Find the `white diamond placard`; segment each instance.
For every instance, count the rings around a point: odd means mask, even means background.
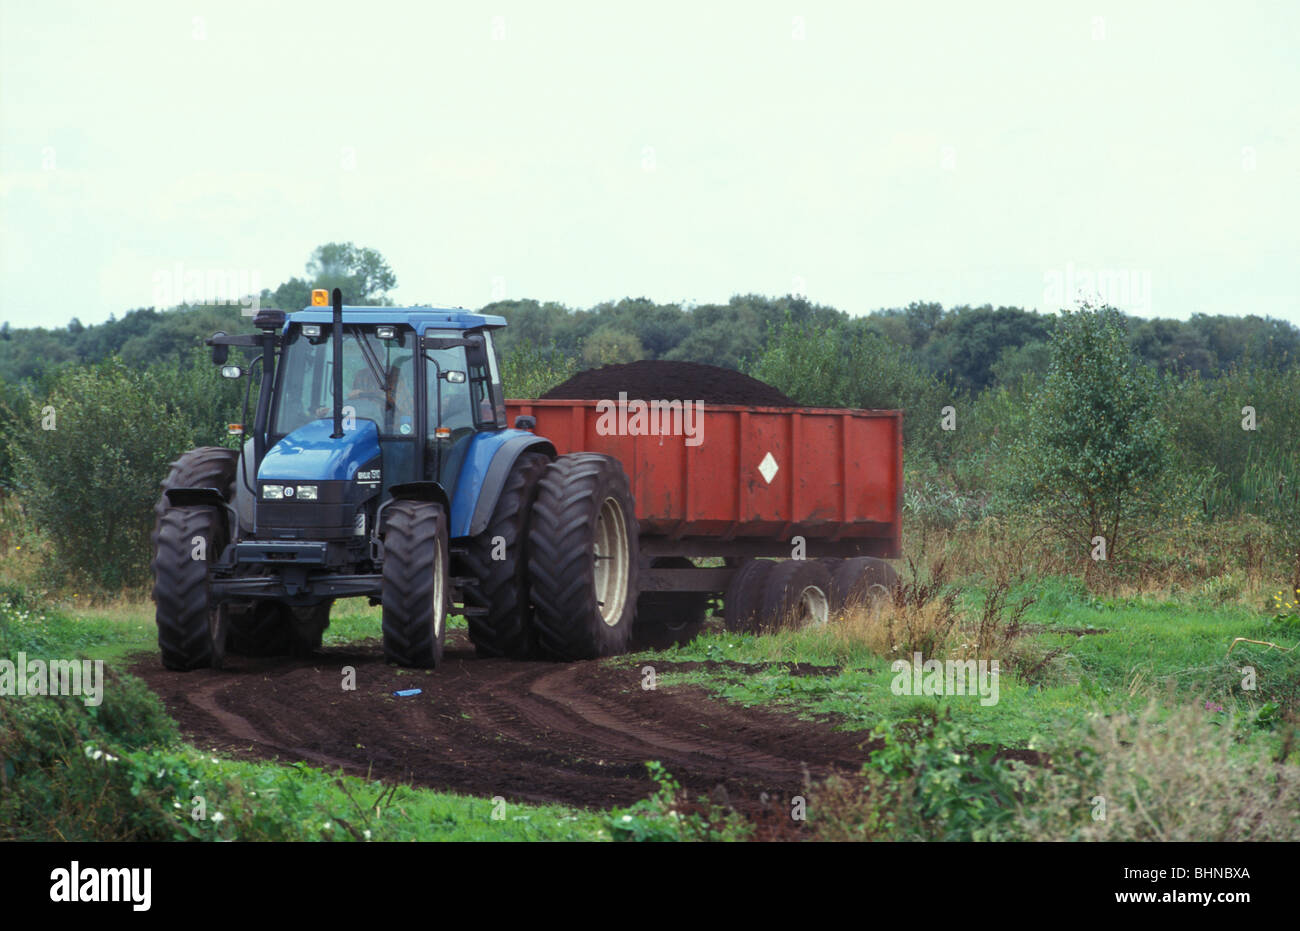
[[[767,484],[770,484],[779,469],[778,464],[770,452],[767,452],[757,468]]]

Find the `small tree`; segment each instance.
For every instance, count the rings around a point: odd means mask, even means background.
[[[765,350],[747,370],[749,375],[775,387],[803,405],[869,409],[900,409],[904,411],[905,455],[914,460],[918,454],[934,456],[942,449],[941,412],[952,401],[955,392],[917,365],[909,352],[858,322],[834,324],[802,324],[788,318],[770,336]]]
[[[501,374],[503,388],[507,397],[524,399],[537,398],[550,389],[564,382],[574,374],[577,367],[575,361],[558,350],[554,345],[544,348],[536,346],[528,338],[518,341],[501,355]]]
[[[1019,483],[1049,525],[1070,543],[1091,551],[1098,536],[1103,538],[1108,558],[1119,550],[1120,542],[1135,543],[1168,496],[1164,486],[1170,456],[1166,430],[1159,417],[1159,395],[1154,372],[1131,358],[1122,312],[1110,307],[1084,304],[1076,311],[1064,310],[1051,339],[1051,363],[1041,389],[1032,402],[1027,433],[1020,446]]]
[[[30,402],[25,420],[12,430],[15,482],[21,502],[51,542],[57,564],[49,567],[52,580],[61,583],[77,576],[109,590],[143,582],[147,573],[152,512],[168,462],[188,446],[191,429],[179,412],[170,410],[153,378],[129,368],[115,358],[94,367],[66,369],[46,400]]]

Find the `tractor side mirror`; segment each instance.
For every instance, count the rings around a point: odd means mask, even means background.
[[[441,375],[447,382],[454,384],[463,384],[466,380],[466,375],[464,371],[458,370],[448,370]]]
[[[212,359],[213,363],[220,366],[224,366],[228,359],[229,353],[229,346],[221,343],[212,344]],[[223,332],[218,331],[213,338],[227,335]]]
[[[238,379],[244,374],[244,370],[239,365],[224,365],[221,369],[221,374],[223,378],[232,379]]]

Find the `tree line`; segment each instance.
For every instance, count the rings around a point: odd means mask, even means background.
[[[508,319],[497,341],[508,396],[535,397],[584,367],[646,359],[701,362],[741,369],[807,405],[904,410],[907,511],[924,524],[950,526],[991,516],[1029,517],[1057,527],[1078,554],[1100,535],[1119,553],[1136,546],[1146,529],[1251,515],[1271,526],[1283,560],[1300,560],[1300,365],[1300,330],[1280,320],[1196,315],[1186,321],[1137,319],[1107,307],[1044,313],[1020,308],[919,303],[857,316],[795,296],[737,295],[724,304],[689,306],[629,298],[580,309],[534,300],[497,301],[479,309]],[[230,443],[225,424],[238,419],[245,384],[219,378],[201,344],[213,331],[251,331],[252,322],[237,305],[137,309],[100,325],[0,331],[0,506],[30,522],[54,552],[50,571],[106,590],[140,583],[146,577],[152,504],[167,462],[189,447]],[[314,287],[342,287],[349,304],[387,304],[397,278],[377,251],[331,242],[313,252],[305,275],[262,292],[262,304],[292,310],[307,305]],[[0,553],[33,530],[0,525]]]

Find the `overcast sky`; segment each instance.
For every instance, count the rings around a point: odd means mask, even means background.
[[[182,271],[228,270],[270,287],[299,274],[317,244],[348,240],[380,250],[398,275],[397,301],[477,307],[500,295],[583,305],[626,296],[713,303],[736,293],[800,294],[856,314],[918,300],[1054,309],[1083,287],[1145,316],[1258,313],[1300,322],[1300,3],[1265,3],[717,3],[487,3],[77,3],[0,0],[0,315],[15,327],[99,321],[154,302],[160,280]]]

